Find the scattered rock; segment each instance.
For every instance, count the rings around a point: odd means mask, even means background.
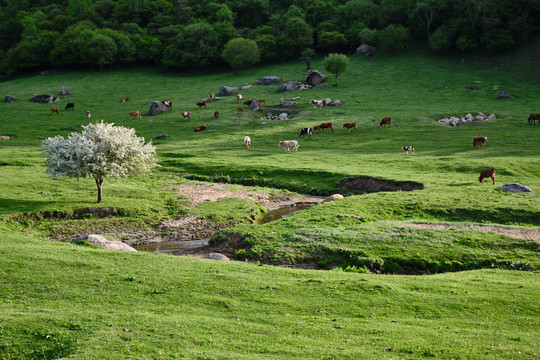
[[[302,91],[306,90],[310,90],[311,88],[311,86],[306,84],[300,84],[297,88],[297,89]]]
[[[5,98],[4,102],[9,103],[10,103],[16,100],[16,99],[17,98],[10,95],[6,95]]]
[[[325,75],[321,72],[317,70],[314,70],[307,76],[306,80],[310,85],[315,86],[316,86],[326,81],[327,81],[327,76]]]
[[[151,105],[149,110],[148,113],[149,116],[157,115],[162,112],[166,112],[169,111],[169,108],[159,101],[153,101]]]
[[[60,98],[54,95],[48,94],[45,94],[41,95],[33,95],[31,99],[30,100],[35,102],[42,103],[49,103],[56,102],[61,100]]]
[[[376,52],[376,48],[367,44],[361,44],[361,46],[356,49],[356,53],[368,56],[372,56]]]
[[[279,120],[284,120],[288,119],[288,114],[286,113],[282,113],[278,116]]]
[[[248,89],[252,87],[252,85],[245,85],[241,87],[240,90],[244,90]]]
[[[276,90],[277,92],[290,91],[297,90],[297,89],[302,83],[298,81],[289,81],[289,82],[279,85],[277,89]]]
[[[233,94],[233,93],[237,91],[237,88],[235,87],[226,86],[222,86],[220,89],[219,95],[224,96],[229,96]]]
[[[71,95],[71,92],[63,86],[61,90],[60,91],[60,95],[65,96]]]
[[[257,81],[257,84],[264,85],[269,85],[277,82],[282,80],[282,78],[281,77],[273,76],[266,76]]]
[[[161,134],[156,136],[155,135],[154,139],[159,140],[165,139],[169,136],[166,134]]]
[[[341,104],[340,100],[336,100],[332,101],[326,104],[326,106],[342,106],[342,102]]]
[[[222,254],[218,253],[208,253],[203,256],[204,259],[218,260],[225,261],[230,261],[230,259],[226,256]]]
[[[531,189],[525,186],[518,183],[509,183],[502,186],[498,187],[498,189],[507,191],[515,193],[533,193],[535,192]]]
[[[474,121],[495,120],[496,116],[492,114],[488,117],[481,112],[478,112],[476,116],[473,116],[473,115],[469,113],[463,117],[459,118],[455,117],[447,117],[439,120],[438,122],[451,126],[457,126],[465,124]]]
[[[343,195],[339,194],[334,194],[329,196],[321,202],[325,203],[323,202],[329,202],[344,198]]]
[[[132,252],[136,252],[137,250],[130,246],[119,241],[114,241],[108,240],[101,236],[93,234],[89,234],[78,238],[73,239],[71,242],[76,244],[85,241],[91,244],[95,245],[111,250],[116,250]]]
[[[260,109],[261,107],[259,103],[255,101],[254,101],[250,104],[249,109],[250,110],[256,111]]]
[[[291,119],[292,117],[292,115],[286,113],[282,113],[279,115],[274,115],[271,113],[267,113],[266,116],[259,118],[262,120],[274,120],[274,121]]]
[[[507,92],[503,91],[502,91],[495,97],[498,99],[505,98],[509,98],[510,96]]]

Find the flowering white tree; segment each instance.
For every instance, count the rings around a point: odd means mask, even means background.
[[[53,178],[65,176],[77,178],[94,178],[97,186],[98,194],[97,203],[102,202],[102,184],[104,179],[108,177],[125,177],[149,171],[158,164],[154,146],[150,143],[144,144],[144,138],[136,136],[134,129],[117,126],[105,123],[93,123],[83,126],[83,131],[79,133],[72,133],[66,140],[61,136],[45,139],[42,144],[44,150],[41,154],[46,157],[47,168],[46,173]]]

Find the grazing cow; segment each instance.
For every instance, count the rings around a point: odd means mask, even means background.
[[[215,93],[211,93],[209,96],[210,103],[211,101],[212,103],[215,99],[216,98]]]
[[[67,103],[65,107],[65,110],[71,109],[74,110],[74,103]]]
[[[473,146],[475,149],[478,148],[483,148],[484,144],[487,140],[487,137],[474,137],[473,140]]]
[[[385,126],[391,127],[392,123],[392,118],[388,117],[384,117],[381,121],[380,123],[380,127]]]
[[[310,102],[314,107],[316,110],[319,106],[322,111],[325,105],[325,101],[323,100],[315,100],[311,99]]]
[[[254,100],[260,105],[261,103],[266,105],[266,103],[265,99],[257,99],[259,100]]]
[[[217,119],[219,119],[220,114],[219,111],[215,111],[214,113],[214,117]]]
[[[307,127],[309,128],[302,128],[300,133],[299,136],[301,139],[304,135],[308,135],[308,138],[311,138],[313,133],[311,128]]]
[[[130,99],[128,96],[127,98],[123,98],[121,101],[121,103],[124,103],[130,100]]]
[[[484,179],[487,178],[491,178],[493,182],[493,186],[495,183],[495,170],[491,168],[485,168],[481,170],[481,173],[479,177],[479,181],[480,183],[484,183]]]
[[[321,123],[319,126],[322,130],[324,133],[324,129],[329,128],[330,128],[332,132],[334,131],[333,127],[333,123],[331,122],[324,122],[326,123]]]
[[[180,114],[183,116],[184,120],[187,118],[187,120],[191,120],[191,112],[187,111],[183,112]]]
[[[172,110],[172,101],[161,101],[162,104],[166,106],[169,110]]]
[[[91,117],[91,112],[90,111],[86,111],[86,116],[89,120]]]
[[[540,114],[538,113],[531,113],[528,119],[529,126],[530,125],[535,125],[535,121],[538,121],[539,126],[540,124]]]
[[[351,122],[353,123],[347,123],[343,124],[343,126],[342,127],[347,129],[347,132],[351,132],[349,131],[354,128],[355,132],[357,132],[357,123],[355,122]]]
[[[255,100],[247,100],[242,103],[245,105],[250,106]]]
[[[251,140],[249,136],[245,136],[244,139],[244,143],[246,147],[246,149],[250,149],[251,145]]]
[[[243,98],[242,94],[237,94],[236,97],[236,101],[237,103],[242,101],[243,99]]]
[[[320,131],[321,130],[321,126],[319,125],[315,126],[314,126],[313,130],[316,131]]]
[[[200,107],[198,108],[202,108],[204,105],[205,110],[207,107],[207,102],[205,101],[201,101],[195,104],[198,106]]]
[[[410,151],[411,151],[413,155],[415,150],[414,147],[415,146],[404,146],[403,145],[402,150],[406,151],[407,156],[409,152]]]
[[[237,110],[238,113],[243,113],[244,111],[245,110],[241,107],[238,107]]]
[[[130,112],[129,113],[130,119],[132,119],[132,117],[139,118],[140,120],[141,116],[139,111],[132,111]]]
[[[54,113],[59,114],[58,108],[56,107],[51,107],[51,114],[54,114],[52,115],[56,114]]]
[[[281,141],[279,142],[279,146],[283,147],[286,151],[290,152],[290,148],[293,148],[296,153],[299,146],[299,145],[297,140],[289,140],[287,141]]]
[[[194,133],[195,132],[203,131],[207,129],[207,126],[205,125],[201,126],[199,126],[194,129]]]

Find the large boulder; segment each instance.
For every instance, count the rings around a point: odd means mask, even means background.
[[[229,96],[233,94],[233,93],[237,91],[237,88],[235,87],[226,86],[222,86],[220,89],[219,95],[224,96]]]
[[[277,89],[276,90],[277,92],[290,91],[296,90],[301,83],[302,82],[296,81],[289,81],[289,82],[279,85]]]
[[[498,189],[507,191],[515,193],[533,193],[535,192],[531,189],[525,186],[518,183],[509,183],[499,187]]]
[[[45,94],[41,95],[33,95],[31,99],[30,100],[35,102],[42,103],[50,103],[60,101],[60,97],[59,99],[57,96],[49,94]]]
[[[101,236],[93,234],[90,234],[74,239],[70,242],[75,243],[88,242],[88,243],[102,247],[106,249],[112,250],[116,250],[132,252],[136,252],[137,250],[130,246],[122,242],[118,241],[114,241],[108,240]]]
[[[316,86],[326,81],[327,81],[327,76],[325,75],[321,72],[317,70],[314,70],[307,76],[306,80],[310,85],[315,86]]]
[[[151,116],[156,115],[162,112],[166,112],[169,111],[169,108],[159,101],[153,101],[148,112],[148,115]]]
[[[323,203],[325,202],[329,202],[344,198],[343,195],[339,194],[332,194],[334,195],[329,196],[322,201]]]
[[[222,254],[218,253],[208,253],[203,256],[204,259],[218,260],[223,261],[230,261],[230,259],[226,256]]]
[[[367,44],[361,44],[361,46],[356,49],[356,53],[359,54],[368,56],[372,56],[376,52],[376,48]]]
[[[258,80],[256,83],[262,85],[269,85],[277,82],[282,80],[282,78],[281,77],[273,76],[267,76]]]
[[[60,92],[60,95],[64,96],[71,95],[71,92],[63,86]]]
[[[342,106],[342,104],[340,100],[335,100],[333,101],[332,101],[326,104],[326,106]]]
[[[16,100],[16,97],[14,97],[10,95],[6,95],[5,98],[4,102],[10,103]]]
[[[250,110],[256,111],[260,109],[261,107],[259,103],[255,101],[254,101],[250,104],[249,109]]]

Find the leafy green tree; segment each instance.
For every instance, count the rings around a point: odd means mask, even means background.
[[[98,65],[101,71],[105,65],[112,64],[116,62],[116,58],[118,51],[116,44],[113,39],[107,36],[97,33],[92,36],[92,37],[83,49],[82,52],[83,58],[83,62],[92,65]]]
[[[276,38],[273,34],[269,33],[264,33],[256,35],[255,40],[259,49],[260,54],[262,59],[271,60],[277,58],[278,52],[278,42]]]
[[[235,73],[239,74],[241,69],[257,63],[260,61],[260,57],[259,50],[255,41],[253,40],[241,38],[236,38],[231,40],[226,44],[222,53],[222,57],[229,65],[235,69]]]
[[[442,25],[434,31],[429,39],[429,44],[432,51],[436,53],[443,53],[448,51],[451,47],[455,45],[455,38],[453,29],[447,25]]]
[[[97,13],[93,4],[91,0],[69,0],[68,5],[66,10],[66,14],[71,17],[78,21],[81,20],[87,20],[94,21],[97,17]]]
[[[318,48],[324,51],[336,51],[344,49],[347,45],[347,41],[344,35],[336,31],[331,31],[329,32],[325,31],[321,31],[318,36]]]
[[[379,32],[379,45],[384,49],[390,50],[394,53],[401,49],[405,49],[407,45],[408,37],[409,37],[407,28],[400,25],[391,24]]]
[[[312,60],[316,54],[314,50],[310,48],[308,48],[301,52],[301,57],[304,61],[306,64],[307,70],[311,69]]]
[[[221,48],[219,43],[218,36],[212,26],[206,23],[195,23],[185,27],[183,31],[171,40],[171,44],[167,46],[163,58],[163,64],[172,66],[189,67],[203,67],[215,64],[220,60]]]
[[[377,25],[378,17],[378,8],[371,0],[351,0],[338,7],[337,11],[337,15],[339,19],[339,25],[343,31],[357,23],[361,22],[365,24],[369,27],[374,27]]]
[[[55,41],[54,46],[50,54],[50,60],[53,65],[65,66],[66,65],[79,65],[84,63],[82,55],[82,52],[92,37],[96,27],[92,22],[83,21],[71,26],[67,28],[65,32]]]
[[[308,23],[314,28],[318,28],[319,24],[326,21],[336,19],[336,12],[337,6],[334,1],[319,0],[308,1],[305,10],[305,18]]]
[[[221,43],[225,44],[230,40],[236,37],[238,37],[238,32],[231,22],[225,21],[221,22],[217,22],[213,24],[212,25],[212,26],[214,30],[217,35],[219,43]]]
[[[222,4],[220,9],[216,12],[217,21],[222,22],[227,22],[232,24],[233,20],[233,13],[231,9],[225,4]]]
[[[135,57],[137,61],[148,63],[159,63],[162,53],[163,49],[163,45],[161,41],[156,37],[154,37],[146,33],[146,31],[142,31],[131,35],[130,37],[136,49],[135,53]]]
[[[105,178],[116,177],[127,177],[149,171],[157,165],[157,158],[154,147],[151,143],[145,144],[144,138],[136,136],[134,129],[102,123],[93,123],[86,125],[80,133],[73,133],[66,139],[60,136],[46,139],[42,144],[43,151],[41,155],[45,156],[47,166],[46,173],[52,178],[64,177],[81,178],[93,178],[97,186],[97,203],[103,202],[102,185]]]
[[[117,50],[117,62],[122,63],[130,63],[135,61],[135,46],[132,42],[129,36],[120,31],[109,29],[100,29],[95,32],[104,35],[114,40]]]
[[[300,55],[301,50],[311,47],[313,44],[313,31],[310,25],[306,23],[303,19],[297,17],[293,17],[288,20],[286,24],[285,33],[283,34],[282,41],[285,45],[289,53],[295,56]]]
[[[325,57],[324,62],[324,66],[326,70],[331,73],[335,74],[336,86],[338,85],[338,75],[339,75],[346,71],[350,62],[349,58],[343,54],[332,53]]]

